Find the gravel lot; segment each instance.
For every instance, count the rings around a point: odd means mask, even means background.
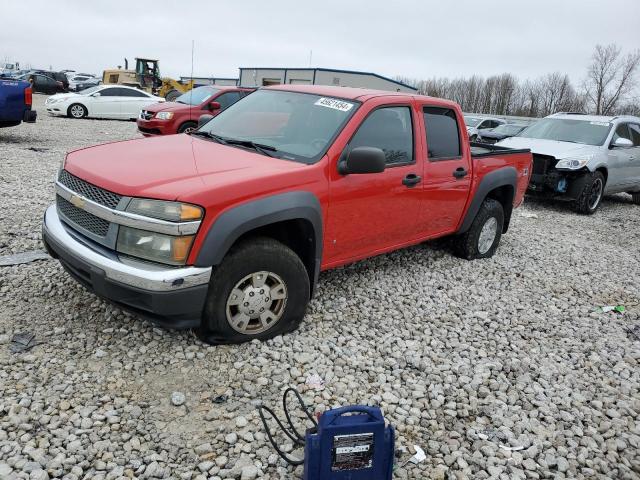
[[[640,324],[640,207],[632,205],[629,195],[607,198],[596,216],[577,216],[565,205],[526,201],[493,259],[469,262],[452,257],[444,241],[433,242],[321,274],[318,292],[299,331],[264,343],[211,347],[199,342],[192,333],[161,330],[94,297],[67,276],[56,261],[44,260],[0,269],[0,479],[24,478],[107,479],[134,478],[216,479],[297,478],[301,472],[285,467],[267,444],[254,407],[261,401],[279,410],[281,393],[288,384],[305,390],[305,378],[314,371],[327,382],[324,391],[305,391],[305,397],[320,408],[356,403],[379,404],[396,428],[402,463],[411,456],[406,451],[415,444],[425,448],[428,460],[396,469],[397,479],[640,478],[640,340],[626,330]],[[102,142],[138,137],[134,122],[54,119],[44,114],[43,96],[35,96],[38,123],[0,130],[0,188],[7,208],[0,210],[0,256],[39,249],[41,216],[53,197],[52,181],[65,151]],[[14,354],[8,349],[12,335],[32,331],[41,343],[26,353]],[[626,304],[626,314],[597,312],[598,305]],[[173,406],[172,393],[181,392],[186,397],[183,405]]]

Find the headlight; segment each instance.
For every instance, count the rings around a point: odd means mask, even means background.
[[[578,158],[571,158],[561,159],[556,165],[556,169],[563,169],[576,170],[581,168],[587,165],[594,157],[594,155],[588,155]]]
[[[173,118],[174,114],[173,112],[158,112],[155,117],[156,119],[165,120],[169,120]]]
[[[129,204],[126,209],[127,212],[133,213],[158,219],[175,222],[188,221],[193,221],[201,219],[203,215],[203,209],[194,205],[177,202],[166,201],[147,199],[134,198]]]
[[[194,237],[193,235],[183,236],[173,236],[141,230],[120,225],[117,242],[117,251],[131,256],[165,264],[176,265],[184,265],[188,256]]]

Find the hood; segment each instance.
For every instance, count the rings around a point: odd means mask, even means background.
[[[163,98],[159,103],[155,103],[145,107],[145,110],[155,113],[163,111],[171,111],[173,112],[183,110],[189,110],[189,106],[182,103],[164,101]],[[200,110],[200,107],[196,105],[192,105],[191,108],[193,110]]]
[[[222,145],[211,141],[197,138],[184,134],[179,134],[105,144],[74,151],[68,154],[64,169],[86,181],[121,195],[173,200],[187,196],[191,193],[223,185],[238,184],[247,179],[269,177],[282,171],[303,168],[303,164],[269,157],[244,149]]]
[[[513,148],[525,148],[529,149],[536,154],[552,156],[558,159],[566,158],[594,153],[598,150],[598,146],[585,145],[551,140],[527,138],[523,137],[511,137],[500,141],[497,145]]]
[[[55,94],[47,98],[47,102],[51,100],[61,100],[70,98],[74,97],[78,97],[81,96],[77,93],[70,92],[68,93],[63,93]]]
[[[501,140],[506,138],[510,136],[509,135],[502,133],[498,133],[491,131],[479,131],[478,135],[484,138],[489,138]]]

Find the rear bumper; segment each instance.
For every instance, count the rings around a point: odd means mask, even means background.
[[[191,328],[199,325],[208,289],[211,268],[186,267],[178,268],[163,267],[141,262],[123,262],[116,254],[103,251],[98,247],[93,248],[89,241],[85,242],[65,226],[58,216],[55,205],[51,205],[45,213],[42,232],[44,245],[50,255],[58,259],[67,272],[90,291],[108,300],[166,327],[177,328]]]
[[[136,120],[139,132],[146,136],[151,136],[168,135],[177,133],[174,127],[173,122],[164,120],[146,120],[139,118]]]

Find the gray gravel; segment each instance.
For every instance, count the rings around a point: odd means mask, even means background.
[[[416,479],[640,478],[640,341],[626,330],[640,324],[640,209],[625,195],[607,198],[595,217],[576,216],[564,205],[528,202],[524,210],[538,218],[517,214],[494,259],[469,262],[452,257],[444,241],[433,242],[322,274],[318,292],[299,331],[264,343],[211,347],[203,344],[190,333],[161,330],[96,298],[70,279],[56,262],[47,259],[0,269],[0,478],[126,479],[130,478],[216,479],[295,478],[301,471],[285,467],[266,442],[254,407],[261,402],[278,407],[283,388],[296,385],[318,409],[361,402],[381,405],[388,420],[396,426],[402,464],[415,443],[425,449],[428,460],[396,469],[396,477]],[[36,124],[0,130],[0,185],[5,204],[0,211],[0,256],[39,249],[41,215],[53,198],[52,180],[65,151],[96,143],[138,137],[134,122],[54,119],[43,114],[42,97],[34,96],[40,116]],[[10,338],[18,332],[34,332],[41,343],[20,355],[9,353]],[[305,379],[314,372],[324,379],[325,389],[305,389]],[[626,304],[626,314],[598,313],[598,305]]]

